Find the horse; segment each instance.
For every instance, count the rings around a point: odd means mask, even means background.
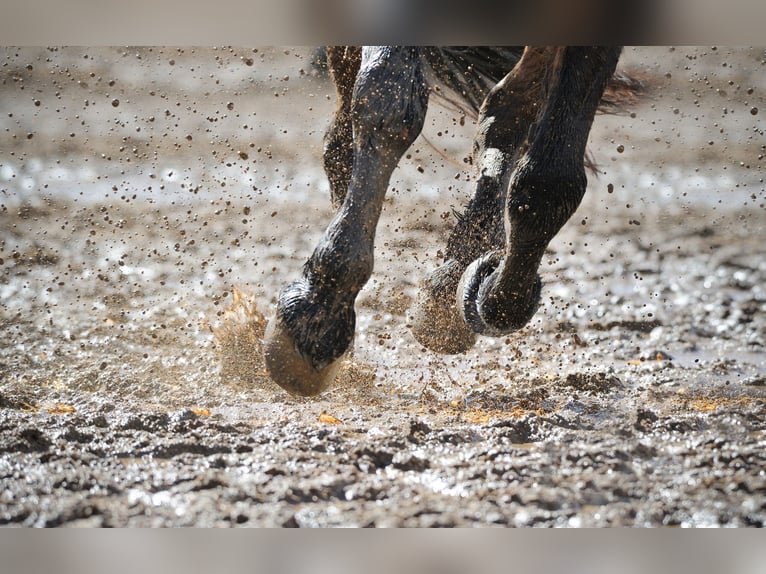
[[[282,288],[264,336],[264,361],[270,377],[290,394],[315,396],[329,387],[353,341],[355,326],[355,299],[373,272],[375,232],[391,175],[398,162],[422,130],[430,95],[449,93],[478,114],[472,157],[478,173],[473,194],[447,240],[444,263],[422,281],[413,309],[412,333],[419,343],[436,352],[451,354],[464,352],[474,344],[478,335],[499,336],[518,330],[529,322],[540,304],[542,284],[538,269],[547,245],[577,209],[586,190],[588,159],[586,145],[596,111],[615,109],[639,91],[639,82],[617,71],[621,47],[457,47],[367,46],[326,48],[326,62],[337,96],[337,108],[324,140],[323,161],[335,214],[302,270],[301,277]]]

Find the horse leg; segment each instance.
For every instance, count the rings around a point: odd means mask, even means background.
[[[400,158],[422,129],[428,102],[428,88],[424,77],[419,49],[410,47],[365,47],[362,51],[361,63],[352,94],[350,109],[353,139],[353,163],[346,195],[315,250],[304,266],[301,277],[284,288],[280,294],[275,315],[269,323],[264,340],[265,364],[273,380],[290,392],[303,395],[315,395],[328,387],[335,377],[341,358],[353,340],[355,325],[354,301],[372,273],[375,231],[390,177]]]
[[[328,70],[336,89],[337,107],[331,124],[324,137],[323,156],[323,165],[330,184],[332,204],[337,209],[341,207],[349,186],[353,161],[353,135],[351,113],[353,90],[361,62],[361,47],[332,46],[326,48]]]
[[[450,235],[447,242],[444,264],[433,272],[421,284],[417,300],[412,310],[412,333],[420,343],[435,351],[445,353],[460,353],[471,347],[476,337],[474,330],[463,321],[456,300],[456,289],[463,273],[470,263],[493,249],[502,249],[505,241],[503,211],[512,168],[517,157],[525,147],[530,127],[540,113],[539,102],[543,101],[546,88],[546,72],[555,54],[556,48],[537,48],[527,47],[518,63],[488,94],[481,108],[473,155],[478,169],[478,177],[474,194]]]
[[[576,210],[585,192],[587,182],[584,163],[586,144],[594,116],[608,80],[614,72],[620,52],[619,48],[568,47],[558,49],[550,68],[551,72],[545,105],[539,120],[532,130],[529,146],[519,158],[511,175],[505,206],[505,249],[491,252],[473,262],[465,271],[458,287],[458,304],[465,322],[477,333],[495,336],[509,333],[522,327],[532,318],[539,304],[541,281],[537,271],[547,245]]]

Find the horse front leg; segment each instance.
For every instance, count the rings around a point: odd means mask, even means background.
[[[405,47],[365,47],[362,52],[361,64],[353,90],[351,105],[351,119],[353,130],[353,166],[346,195],[316,248],[304,266],[301,277],[284,288],[279,296],[275,315],[269,323],[264,340],[265,363],[272,379],[289,392],[306,396],[315,395],[326,389],[335,378],[341,359],[353,341],[355,326],[354,304],[358,293],[372,274],[375,231],[390,177],[400,158],[422,129],[428,102],[428,92],[418,49]]]
[[[464,273],[457,290],[458,304],[465,322],[477,333],[493,336],[503,335],[523,327],[533,316],[539,304],[541,285],[538,269],[547,245],[576,210],[585,192],[587,183],[584,163],[586,144],[594,116],[608,80],[614,72],[620,52],[619,48],[568,48],[559,49],[550,67],[551,72],[545,106],[538,123],[534,126],[529,147],[518,159],[511,175],[505,208],[505,223],[506,237],[504,250],[490,252],[473,262]]]

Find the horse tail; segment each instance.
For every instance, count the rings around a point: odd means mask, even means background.
[[[602,113],[616,114],[623,113],[630,107],[636,105],[640,99],[648,94],[650,87],[648,79],[636,72],[621,70],[618,69],[608,82],[599,106],[598,111]]]
[[[484,99],[493,86],[512,70],[521,57],[524,50],[523,46],[512,47],[492,46],[488,47],[472,46],[452,46],[448,47],[423,47],[422,52],[425,61],[432,72],[431,77],[434,91],[440,98],[472,116],[476,117]]]
[[[487,47],[475,46],[451,46],[449,47],[422,47],[422,55],[431,72],[431,81],[434,92],[443,100],[475,118],[484,99],[493,86],[512,70],[523,54],[524,46],[491,46]],[[635,74],[618,69],[609,81],[599,106],[599,112],[610,114],[623,113],[629,107],[636,104],[647,91],[647,81]]]

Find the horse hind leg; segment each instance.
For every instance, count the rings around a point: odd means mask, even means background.
[[[547,245],[576,210],[585,192],[587,181],[585,173],[585,149],[592,122],[608,80],[614,72],[620,52],[619,48],[567,48],[559,48],[551,67],[550,85],[542,113],[533,130],[529,146],[517,160],[511,176],[505,204],[505,248],[500,252],[490,252],[473,262],[463,274],[457,291],[458,303],[463,319],[477,333],[495,336],[509,333],[522,327],[532,318],[539,304],[541,285],[538,269]]]
[[[478,129],[474,145],[474,158],[479,172],[474,194],[450,235],[447,242],[445,263],[429,275],[421,284],[417,300],[411,311],[412,333],[421,344],[434,351],[451,354],[465,351],[475,343],[476,333],[463,319],[456,300],[457,287],[466,268],[474,261],[488,252],[502,251],[505,241],[503,213],[512,167],[519,154],[525,149],[530,128],[539,113],[539,102],[543,101],[546,87],[545,75],[556,49],[527,47],[518,63],[488,94],[480,110]]]
[[[341,207],[349,186],[353,162],[353,134],[351,110],[354,84],[361,65],[361,47],[341,46],[326,47],[328,71],[336,89],[337,106],[333,119],[324,137],[323,154],[323,165],[330,184],[332,205],[337,209]]]

